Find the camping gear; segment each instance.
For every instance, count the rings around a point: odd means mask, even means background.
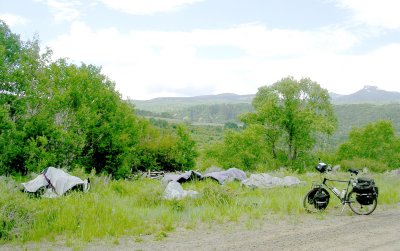
[[[235,168],[229,168],[229,169],[225,171],[221,171],[211,172],[204,175],[203,177],[206,178],[208,177],[213,179],[217,181],[222,185],[223,184],[227,181],[231,181],[235,180],[242,181],[246,179],[247,177],[246,173],[243,171],[239,169]]]
[[[170,181],[167,186],[164,192],[163,198],[167,200],[179,200],[188,197],[193,198],[197,198],[198,194],[198,192],[193,190],[184,190],[181,185],[181,184],[175,181]]]
[[[71,190],[80,190],[84,192],[88,191],[90,188],[90,179],[83,180],[75,176],[69,174],[60,169],[53,167],[48,167],[41,172],[36,178],[28,182],[22,184],[24,192],[30,193],[44,197],[49,197],[51,198],[60,196]]]
[[[378,196],[378,187],[375,186],[375,183],[373,179],[366,178],[362,177],[359,177],[355,182],[355,184],[353,188],[353,191],[357,193],[356,198],[357,201],[362,205],[371,205]]]

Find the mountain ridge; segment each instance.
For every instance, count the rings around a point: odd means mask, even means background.
[[[208,95],[204,95],[189,97],[160,97],[148,100],[131,100],[137,109],[155,112],[170,112],[198,105],[232,104],[251,104],[252,100],[255,96],[255,94],[247,94],[243,95],[232,93],[220,93],[222,94]],[[400,92],[395,92],[382,90],[375,86],[367,85],[360,90],[352,94],[344,95],[333,93],[329,93],[333,104],[337,105],[352,104],[381,104],[400,103]]]

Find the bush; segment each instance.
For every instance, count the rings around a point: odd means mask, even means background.
[[[271,155],[271,149],[258,131],[261,128],[257,126],[251,126],[242,131],[226,131],[223,143],[216,144],[212,146],[205,151],[205,158],[214,160],[219,165],[225,168],[236,167],[245,170],[253,170],[260,166],[271,166],[271,162],[275,162]]]
[[[179,125],[174,128],[169,128],[160,132],[156,131],[150,129],[149,136],[138,148],[137,156],[138,155],[139,163],[134,169],[142,171],[152,170],[179,171],[192,169],[195,165],[195,160],[198,154],[196,144],[194,140],[192,140],[186,129],[183,125]]]
[[[354,158],[356,159],[348,160],[344,160],[340,161],[341,169],[346,170],[350,168],[362,169],[366,168],[370,171],[375,172],[379,172],[381,173],[389,169],[388,165],[382,162],[375,160],[371,159],[359,158]]]
[[[362,128],[354,128],[350,133],[348,141],[339,146],[338,157],[341,160],[357,160],[364,159],[369,161],[361,161],[361,163],[366,163],[374,160],[374,166],[379,166],[378,170],[384,171],[380,169],[386,166],[386,170],[400,167],[400,139],[395,135],[395,131],[391,122],[389,121],[379,121],[369,124]]]

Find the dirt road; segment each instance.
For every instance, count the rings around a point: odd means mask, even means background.
[[[371,216],[350,216],[345,212],[341,215],[330,214],[322,216],[307,216],[302,219],[289,218],[282,222],[266,222],[256,230],[248,230],[243,226],[218,226],[207,229],[188,231],[177,231],[161,241],[148,241],[141,243],[121,243],[120,248],[127,248],[139,250],[233,250],[351,250],[400,250],[400,208],[383,211],[377,209]]]
[[[92,242],[80,248],[84,250],[147,250],[171,250],[175,251],[184,250],[264,250],[391,250],[400,250],[400,205],[395,209],[383,210],[379,208],[371,215],[367,216],[350,215],[346,210],[343,214],[337,215],[341,210],[320,215],[307,215],[301,218],[288,216],[283,219],[267,220],[261,224],[253,223],[251,229],[246,228],[246,224],[230,224],[200,227],[193,230],[178,229],[160,241],[154,240],[154,236],[145,237],[138,243],[136,238],[122,238],[115,244],[108,242]],[[60,245],[37,243],[20,248],[44,250],[69,250],[74,249]],[[7,250],[13,250],[17,247],[8,246]]]

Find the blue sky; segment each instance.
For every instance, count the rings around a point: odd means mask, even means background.
[[[296,78],[309,77],[331,92],[347,94],[357,91],[367,85],[375,85],[381,89],[400,92],[400,14],[400,0],[282,0],[278,1],[264,0],[73,0],[0,0],[0,18],[8,24],[14,33],[20,34],[22,39],[27,40],[38,34],[43,48],[48,46],[53,50],[54,58],[67,57],[73,63],[84,63],[102,66],[103,73],[116,82],[116,89],[125,97],[136,99],[147,99],[164,96],[189,96],[224,93],[248,94],[257,92],[258,87],[272,84],[289,75]]]

